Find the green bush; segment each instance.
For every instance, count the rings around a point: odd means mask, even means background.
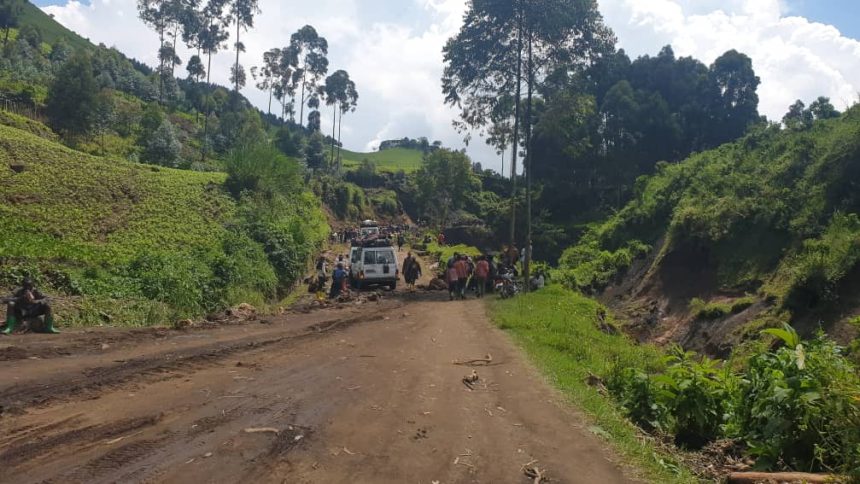
[[[796,333],[789,328],[782,331],[786,345],[774,351],[757,355],[751,358],[746,369],[741,373],[737,392],[733,399],[733,414],[727,430],[729,435],[743,439],[750,447],[750,453],[757,458],[757,467],[764,468],[788,467],[808,471],[833,471],[852,474],[860,478],[860,379],[855,368],[842,354],[841,349],[822,335],[808,342],[800,343]]]
[[[559,262],[559,269],[555,275],[556,279],[569,288],[587,293],[593,293],[601,290],[608,286],[615,277],[621,274],[629,268],[635,259],[643,256],[649,251],[650,247],[638,241],[630,241],[624,247],[614,251],[600,249],[593,233],[585,236],[590,240],[567,249],[562,255]]]
[[[287,195],[301,191],[300,169],[298,163],[288,158],[272,146],[260,143],[241,147],[232,151],[225,161],[225,167],[228,175],[224,185],[234,197],[239,198],[244,191],[259,194],[269,199],[278,194]]]
[[[784,305],[793,310],[803,310],[815,307],[822,303],[836,301],[839,284],[848,273],[860,264],[860,219],[856,213],[846,214],[835,213],[828,227],[819,238],[804,241],[802,249],[793,257],[786,259],[781,268],[779,280],[786,282]]]
[[[754,355],[739,369],[733,372],[730,366],[720,369],[715,361],[694,358],[693,354],[675,350],[666,358],[664,371],[652,375],[640,367],[618,364],[607,373],[607,387],[628,417],[643,429],[670,433],[680,445],[697,447],[721,437],[737,438],[747,444],[750,455],[756,458],[756,467],[767,470],[791,469],[815,472],[826,471],[860,476],[860,377],[855,366],[845,357],[841,348],[821,335],[810,341],[802,342],[794,330],[786,325],[785,329],[768,329],[763,332],[783,339],[784,346]]]
[[[172,253],[148,253],[141,255],[131,262],[128,268],[128,276],[138,281],[141,293],[146,298],[168,304],[182,316],[194,315],[217,306],[216,301],[212,300],[212,275],[209,267],[199,258]]]
[[[697,361],[694,354],[675,348],[665,359],[665,371],[656,375],[649,375],[637,368],[613,368],[608,377],[608,387],[630,419],[646,430],[664,432],[673,436],[677,444],[687,447],[698,448],[720,436],[725,417],[727,404],[727,393],[724,373],[717,368],[716,363],[706,358]]]

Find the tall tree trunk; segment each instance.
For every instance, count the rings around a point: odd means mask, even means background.
[[[343,110],[340,110],[338,125],[338,135],[337,142],[338,140],[337,149],[337,158],[338,170],[342,170],[341,163],[341,132],[342,124]]]
[[[175,64],[176,52],[176,46],[178,34],[179,25],[177,24],[174,29],[173,38],[173,57],[171,60],[171,77],[175,77],[175,70],[176,62]]]
[[[268,110],[268,113],[271,117],[272,94],[273,96],[273,87],[270,87],[269,90]]]
[[[532,210],[531,187],[533,158],[532,153],[532,107],[534,80],[533,47],[533,33],[529,28],[528,39],[527,84],[527,99],[525,127],[526,139],[526,152],[525,161],[526,183],[526,221],[527,231],[523,273],[525,281],[524,285],[526,292],[530,292],[530,274],[532,255]]]
[[[332,131],[331,152],[331,156],[330,167],[333,171],[335,168],[335,137],[337,117],[337,102],[335,102],[333,106],[333,122]]]
[[[6,49],[8,42],[10,31],[10,27],[7,26],[5,30],[4,45],[3,43],[4,50]]]
[[[195,74],[195,84],[196,82],[198,88],[199,88],[200,78],[201,77],[199,71]],[[201,52],[202,49],[200,45],[198,45],[197,56],[198,60],[202,63]],[[195,125],[199,125],[199,117],[200,113],[197,109],[195,116]]]
[[[301,102],[299,124],[301,126],[303,126],[304,122],[303,114],[305,98],[305,70],[303,65],[302,74],[302,79]]]
[[[204,121],[204,128],[203,137],[201,145],[201,158],[202,162],[206,162],[206,154],[208,139],[208,125],[209,117],[211,114],[211,107],[208,101],[208,92],[211,88],[211,69],[212,51],[211,49],[207,51],[208,60],[206,76],[207,89],[207,93],[204,97],[204,101],[206,104],[206,115]]]
[[[162,53],[164,46],[164,31],[165,27],[162,19],[159,24],[159,38],[160,42],[159,55],[159,67],[158,71],[159,83],[159,102],[163,104],[164,81],[163,83],[164,65],[164,61]]]
[[[236,50],[235,72],[234,70],[235,80],[235,88],[236,92],[239,92],[239,63],[240,41],[240,29],[241,23],[238,14],[236,20],[237,24]]]
[[[522,62],[522,38],[523,22],[522,17],[523,13],[521,3],[520,6],[517,31],[517,62],[516,83],[515,106],[515,113],[511,170],[511,183],[512,187],[511,204],[511,218],[510,225],[509,240],[511,247],[515,246],[516,241],[515,237],[516,231],[516,210],[517,176],[516,172],[518,151],[521,92]]]

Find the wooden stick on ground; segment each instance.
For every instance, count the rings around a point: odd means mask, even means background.
[[[813,484],[843,482],[838,476],[822,474],[814,474],[798,472],[776,472],[772,473],[764,472],[734,472],[729,475],[727,482],[730,484],[752,484],[765,483],[769,484],[773,483],[777,484],[786,483],[808,483]]]
[[[455,360],[452,364],[463,366],[473,366],[477,364],[482,363],[485,365],[489,365],[493,360],[491,355],[487,354],[485,358],[475,359],[464,361]]]

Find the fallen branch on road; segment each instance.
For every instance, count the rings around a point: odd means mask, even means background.
[[[270,427],[265,427],[263,428],[248,428],[244,429],[245,434],[246,433],[273,433],[277,434],[280,432],[278,429]]]
[[[490,354],[486,354],[485,358],[473,359],[474,360],[461,361],[457,360],[453,361],[453,365],[468,366],[473,366],[483,362],[483,366],[489,365],[494,360]]]
[[[532,464],[537,461],[531,461],[533,462],[523,465],[523,471],[525,476],[533,480],[533,484],[539,484],[549,482],[549,480],[545,475],[546,471],[544,468],[543,470]]]

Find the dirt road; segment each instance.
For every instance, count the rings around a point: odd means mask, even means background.
[[[528,483],[521,466],[534,460],[553,482],[624,483],[625,474],[605,446],[586,429],[581,418],[536,374],[507,336],[489,323],[480,301],[448,302],[444,294],[407,294],[400,292],[381,301],[208,329],[68,332],[60,336],[22,335],[0,339],[0,482],[116,482],[463,483]],[[480,379],[471,390],[461,380],[473,370],[452,361],[480,358],[491,353],[492,365],[475,367]]]

